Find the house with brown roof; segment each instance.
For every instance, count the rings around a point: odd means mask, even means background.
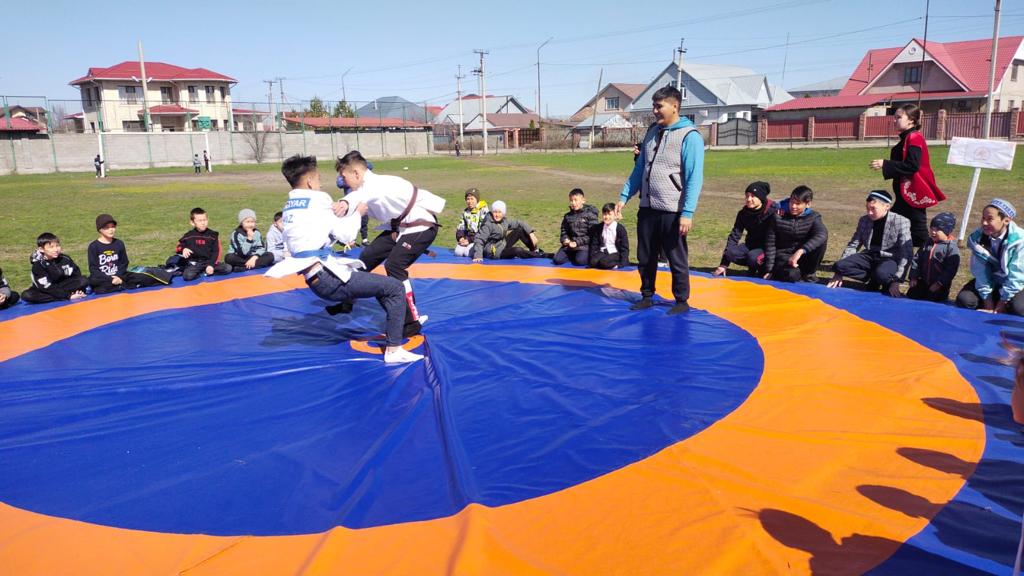
[[[971,113],[986,112],[992,39],[952,42],[924,41],[914,38],[904,46],[868,50],[838,95],[795,99],[766,109],[773,118],[800,119],[812,114],[816,117],[881,116],[901,104],[920,100],[926,116],[943,110],[948,113]],[[1004,112],[1019,109],[1024,101],[1024,35],[999,38],[997,49],[993,112]]]
[[[90,67],[86,75],[68,83],[79,89],[84,113],[76,122],[81,122],[79,129],[83,131],[128,132],[143,131],[147,113],[152,131],[195,131],[208,120],[211,130],[232,130],[231,88],[238,82],[233,78],[205,68],[186,68],[161,62],[149,62],[145,64],[147,79],[147,92],[143,94],[141,67],[139,61],[125,61],[110,67]]]
[[[645,90],[647,84],[609,83],[595,96],[590,99],[576,112],[570,118],[571,122],[578,123],[594,115],[595,103],[598,115],[613,113],[628,116],[628,108]]]

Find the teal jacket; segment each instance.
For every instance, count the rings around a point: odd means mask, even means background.
[[[998,290],[1000,301],[1007,302],[1024,288],[1024,233],[1012,220],[998,255],[991,254],[987,247],[981,245],[983,235],[980,227],[969,236],[967,246],[971,254],[970,269],[975,278],[975,286],[979,295],[983,298],[989,298],[994,291]]]
[[[681,216],[692,218],[696,209],[703,183],[704,143],[698,132],[697,136],[687,135],[683,143],[681,155],[681,163],[686,187],[683,191],[685,200]],[[644,148],[641,145],[641,152],[635,163],[634,168],[629,178],[624,185],[620,194],[620,201],[625,203],[641,189],[643,175],[646,163]],[[675,123],[663,130],[674,130],[694,126],[693,122],[687,118],[683,117]],[[647,138],[654,138],[660,128],[648,131]]]

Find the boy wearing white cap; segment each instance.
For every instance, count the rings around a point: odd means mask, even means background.
[[[1010,313],[1024,317],[1024,298],[1020,297],[1024,282],[1024,233],[1013,221],[1016,215],[1014,206],[1006,200],[995,198],[982,209],[981,226],[969,236],[967,246],[971,253],[970,269],[975,278],[962,288],[956,299],[957,306],[992,313]]]
[[[542,258],[551,257],[539,249],[537,237],[532,227],[523,221],[507,218],[507,205],[501,200],[494,202],[491,206],[491,211],[479,228],[474,241],[473,262],[481,262],[485,259]],[[527,248],[518,247],[517,242],[522,242]]]
[[[866,199],[866,214],[860,218],[858,225],[840,260],[834,264],[834,276],[827,286],[833,288],[841,286],[845,277],[880,286],[884,293],[894,297],[901,297],[899,284],[913,255],[913,249],[909,219],[890,211],[893,199],[889,191],[875,190],[869,193]]]

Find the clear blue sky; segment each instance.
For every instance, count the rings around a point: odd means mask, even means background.
[[[66,84],[93,66],[107,66],[137,57],[136,41],[143,40],[147,60],[211,69],[237,78],[234,101],[266,100],[265,78],[284,77],[285,98],[297,102],[317,95],[326,100],[341,99],[341,74],[352,67],[344,81],[349,101],[365,101],[390,94],[441,105],[455,98],[457,65],[462,64],[464,92],[477,92],[477,79],[470,73],[479,63],[473,49],[487,49],[487,93],[516,95],[531,109],[536,104],[536,48],[549,37],[555,38],[541,51],[543,107],[553,115],[571,115],[594,94],[601,68],[604,82],[646,83],[672,60],[673,49],[684,36],[688,61],[746,66],[769,75],[772,83],[781,84],[787,31],[791,37],[783,86],[787,88],[849,74],[868,48],[902,45],[923,33],[925,0],[763,0],[690,1],[638,3],[598,0],[587,2],[429,2],[402,0],[348,3],[307,0],[299,2],[122,3],[102,0],[85,2],[45,2],[42,21],[35,20],[34,11],[22,12],[24,26],[8,22],[0,43],[8,62],[0,71],[0,94],[38,95],[78,100],[78,91]],[[994,0],[932,0],[928,37],[941,42],[991,37]],[[1004,2],[1001,35],[1024,35],[1024,6],[1013,0]]]

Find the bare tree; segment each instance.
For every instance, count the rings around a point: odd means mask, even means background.
[[[242,132],[243,138],[252,152],[253,156],[257,163],[261,163],[267,151],[267,144],[269,132],[265,130],[256,130],[255,123],[253,131]]]

